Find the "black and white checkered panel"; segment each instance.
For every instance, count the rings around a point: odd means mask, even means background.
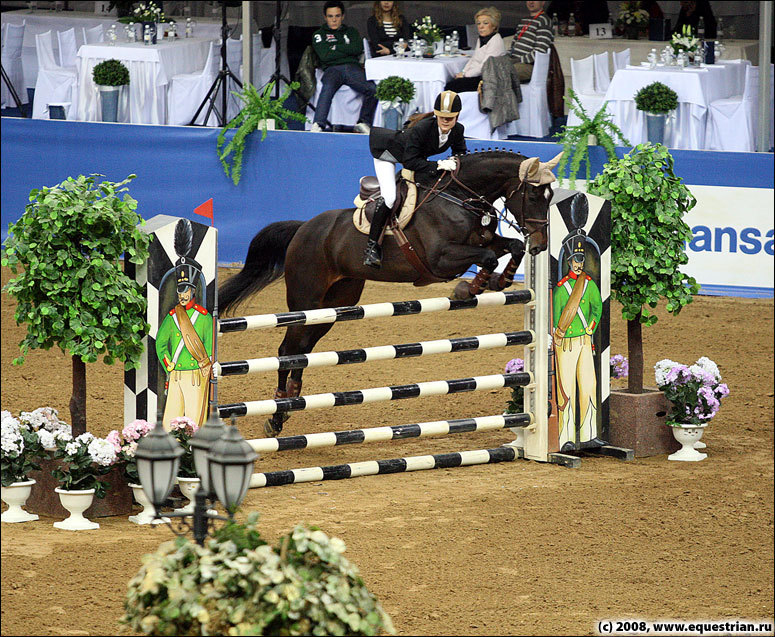
[[[608,440],[610,381],[610,295],[611,247],[610,243],[611,227],[611,206],[608,200],[586,193],[582,193],[587,199],[589,210],[587,221],[583,228],[589,240],[587,243],[585,269],[598,285],[601,293],[603,308],[599,326],[593,340],[596,354],[595,359],[595,368],[598,380],[598,431],[604,440]],[[550,283],[553,290],[557,285],[560,273],[558,260],[564,239],[573,228],[571,221],[570,209],[571,199],[577,192],[559,188],[554,191],[550,215],[551,232],[550,241]]]
[[[124,372],[124,423],[128,424],[136,419],[144,419],[150,422],[159,422],[163,416],[165,376],[155,353],[155,338],[163,317],[174,305],[174,276],[164,277],[172,270],[178,257],[174,248],[174,232],[179,218],[166,215],[157,215],[148,221],[140,229],[153,237],[149,247],[149,260],[140,266],[125,262],[125,269],[143,288],[148,302],[146,319],[150,326],[149,333],[144,340],[144,350],[139,369]],[[192,220],[193,240],[190,256],[201,265],[205,281],[204,297],[196,300],[212,313],[214,307],[217,283],[217,229]]]

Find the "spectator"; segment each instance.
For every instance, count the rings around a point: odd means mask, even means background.
[[[377,104],[375,83],[367,81],[359,59],[363,51],[363,41],[356,28],[347,26],[343,23],[344,5],[340,0],[326,1],[323,11],[327,23],[313,34],[313,48],[320,60],[323,71],[321,92],[316,107],[311,131],[320,132],[326,128],[329,111],[335,94],[342,85],[346,85],[364,96],[359,118],[353,130],[368,135]]]
[[[641,8],[649,12],[650,19],[657,19],[661,20],[664,19],[664,14],[657,1],[658,0],[641,0]]]
[[[479,36],[473,54],[461,72],[448,82],[445,89],[457,92],[473,91],[477,90],[482,74],[482,69],[485,59],[494,56],[501,56],[506,53],[503,40],[498,31],[500,25],[501,15],[500,11],[494,7],[488,7],[478,11],[475,15],[475,21]]]
[[[438,178],[440,171],[454,171],[458,166],[456,158],[449,158],[431,162],[427,158],[451,148],[454,154],[465,154],[467,150],[464,134],[464,126],[457,121],[462,105],[460,97],[452,91],[444,91],[436,97],[433,112],[413,115],[407,128],[401,131],[375,127],[370,131],[369,144],[381,193],[381,198],[373,216],[363,262],[366,267],[381,268],[382,254],[380,239],[386,222],[396,202],[396,184],[395,165],[400,162],[406,169],[415,171],[415,178],[425,181]]]
[[[521,82],[528,82],[531,77],[536,52],[548,52],[553,39],[550,18],[544,13],[544,1],[527,1],[526,5],[530,15],[521,21],[514,36],[509,53],[515,69],[519,76]]]
[[[368,18],[367,25],[368,41],[373,56],[389,55],[393,53],[393,46],[395,42],[402,38],[408,43],[412,36],[411,27],[401,13],[397,2],[390,0],[378,0],[373,3],[373,15]]]
[[[683,25],[689,25],[692,29],[696,36],[697,34],[699,19],[703,17],[704,25],[704,38],[712,40],[716,38],[717,32],[717,27],[716,20],[713,14],[709,0],[681,0],[680,4],[681,8],[674,31],[676,33],[682,33]]]

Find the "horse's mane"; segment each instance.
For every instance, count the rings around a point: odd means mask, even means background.
[[[520,160],[526,159],[525,155],[503,148],[499,149],[493,149],[481,150],[456,156],[461,160],[461,165],[474,165],[479,162],[487,159],[508,158],[516,158]]]

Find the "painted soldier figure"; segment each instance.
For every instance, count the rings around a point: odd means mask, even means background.
[[[559,282],[553,293],[553,342],[556,359],[557,398],[559,421],[559,442],[561,453],[607,444],[598,438],[597,419],[598,407],[593,338],[602,314],[602,300],[600,290],[592,278],[584,272],[586,235],[583,230],[579,229],[570,234],[564,243],[564,251],[568,256],[569,272]],[[578,392],[579,429],[578,440],[576,433],[576,396]]]
[[[205,308],[195,303],[195,298],[198,279],[202,276],[201,267],[192,257],[181,256],[175,264],[175,274],[178,302],[162,321],[156,337],[156,350],[158,358],[168,374],[167,395],[163,419],[164,428],[169,430],[169,422],[176,417],[187,416],[200,426],[204,425],[207,415],[209,392],[209,381],[212,367],[213,317]]]

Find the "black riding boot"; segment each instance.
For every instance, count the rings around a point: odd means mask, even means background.
[[[391,211],[391,209],[381,200],[373,215],[367,245],[364,254],[363,265],[377,269],[381,268],[382,251],[378,242],[385,224]]]

